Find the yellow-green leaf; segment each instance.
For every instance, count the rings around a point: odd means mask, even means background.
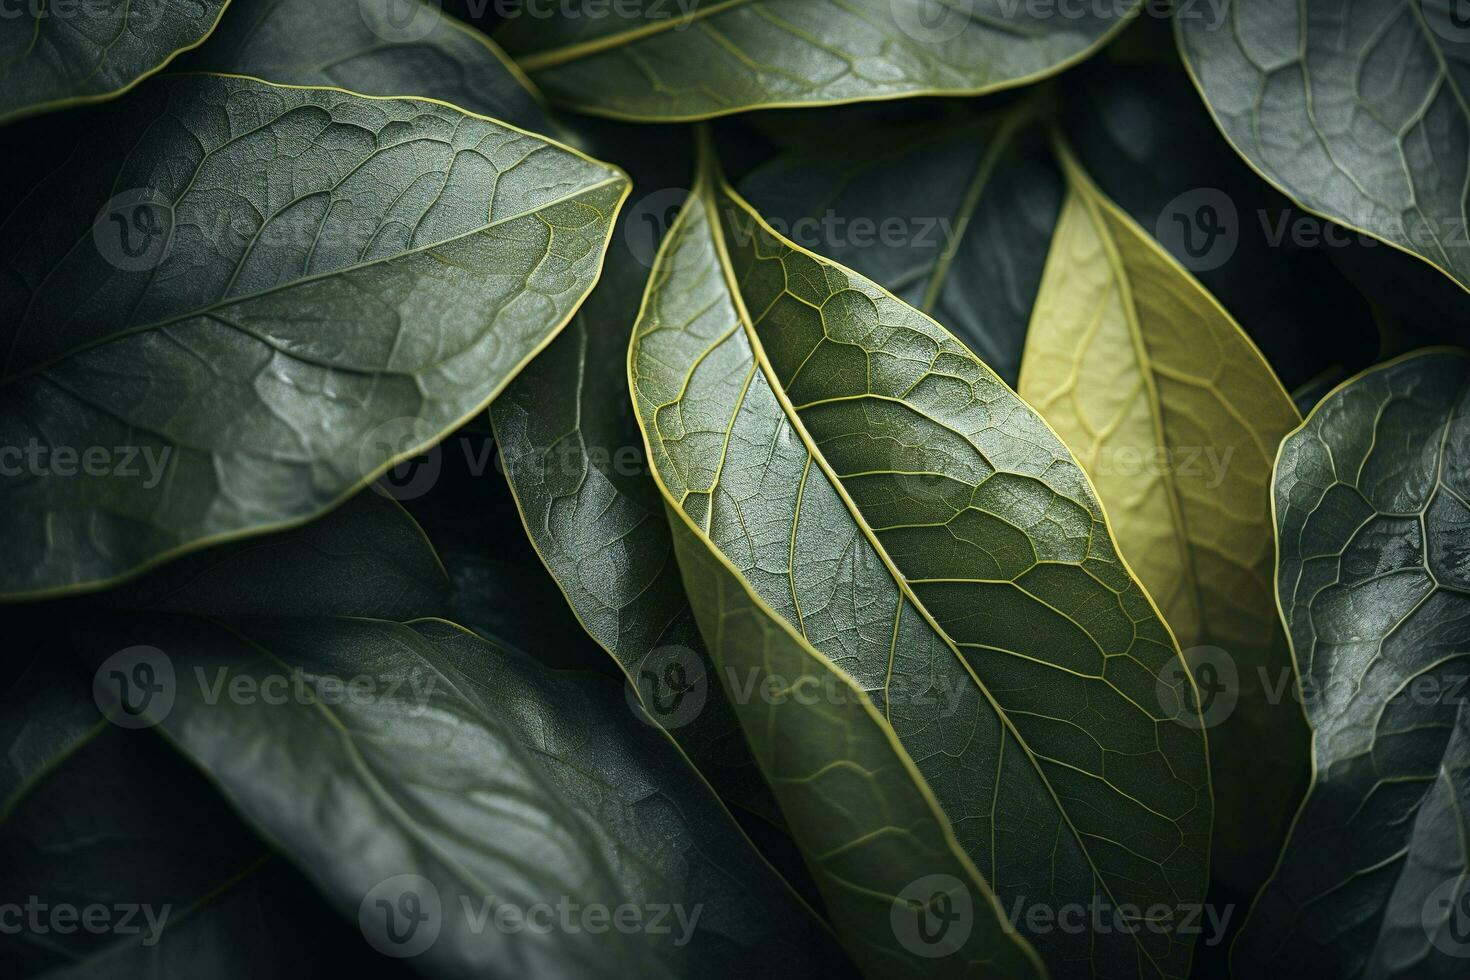
[[[1048,419],[1086,468],[1107,508],[1125,557],[1158,603],[1195,670],[1210,734],[1217,814],[1213,867],[1217,876],[1249,894],[1263,880],[1285,832],[1306,760],[1306,733],[1300,707],[1291,696],[1291,667],[1272,596],[1274,559],[1269,487],[1276,446],[1300,421],[1297,410],[1254,344],[1210,294],[1097,187],[1063,146],[1059,151],[1069,186],[1029,329],[1018,391]]]

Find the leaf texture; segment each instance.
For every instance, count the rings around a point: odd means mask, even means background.
[[[1282,445],[1273,488],[1279,547],[1278,596],[1298,667],[1313,738],[1313,781],[1273,877],[1261,893],[1232,952],[1235,969],[1259,976],[1300,976],[1306,970],[1337,976],[1454,977],[1465,974],[1465,898],[1470,886],[1470,712],[1464,697],[1470,642],[1470,353],[1440,349],[1412,354],[1357,376],[1329,395]]]
[[[1301,418],[1259,351],[1214,298],[1098,189],[1065,147],[1061,159],[1070,184],[1026,340],[1019,393],[1047,419],[1086,469],[1107,509],[1124,554],[1194,663],[1218,689],[1205,702],[1216,804],[1215,873],[1247,895],[1259,888],[1284,837],[1305,770],[1308,739],[1298,704],[1266,696],[1291,677],[1291,658],[1278,626],[1272,584],[1275,559],[1269,514],[1271,469],[1280,440]]]
[[[59,652],[53,641],[13,677],[13,687],[0,697],[0,735],[7,760],[20,763],[0,787],[0,858],[5,868],[6,897],[17,905],[0,937],[0,953],[10,977],[185,980],[199,978],[310,977],[326,969],[379,969],[375,954],[314,893],[309,885],[233,815],[205,780],[152,733],[115,727],[101,717],[76,662]],[[84,925],[100,908],[110,927],[101,931]],[[68,905],[78,913],[69,924],[62,914]],[[261,931],[269,931],[270,943],[254,941]]]
[[[1297,4],[1268,0],[1225,0],[1216,26],[1204,18],[1176,18],[1177,41],[1198,87],[1227,138],[1257,171],[1305,208],[1372,235],[1433,264],[1464,287],[1470,287],[1470,231],[1466,224],[1465,190],[1470,174],[1470,111],[1464,94],[1470,86],[1470,27],[1462,26],[1454,3],[1430,2],[1376,3],[1347,0]]]
[[[696,119],[760,108],[894,98],[928,94],[980,94],[1035,81],[1087,56],[1124,25],[1137,6],[1130,2],[1104,7],[1078,7],[1071,17],[996,0],[961,5],[920,0],[688,0],[679,4],[643,0],[607,7],[585,0],[566,17],[518,17],[508,20],[494,36],[555,100],[575,110],[626,119],[670,121]]]
[[[315,522],[275,539],[299,561],[267,565],[324,610],[310,615],[278,600],[279,583],[257,579],[256,540],[184,559],[167,567],[169,610],[90,616],[81,629],[83,650],[93,666],[118,648],[149,645],[173,667],[172,703],[143,716],[211,779],[242,818],[297,863],[341,913],[360,922],[368,941],[399,955],[413,954],[416,967],[439,977],[664,976],[734,972],[759,949],[784,976],[822,975],[840,968],[841,956],[817,920],[757,854],[713,794],[661,731],[633,712],[620,683],[597,675],[550,671],[525,654],[434,618],[401,623],[379,617],[401,610],[404,579],[426,564],[423,536],[397,538],[393,556],[375,521],[351,521],[354,516],[403,511],[384,499],[365,493],[335,528]],[[508,928],[489,918],[508,905],[529,916],[540,903],[552,908],[606,906],[605,931],[590,920]],[[644,923],[663,905],[666,931],[612,929],[613,913],[624,905],[636,905]],[[415,895],[423,933],[381,917],[377,900],[402,911],[407,888]],[[517,645],[533,649],[535,624],[527,623]]]
[[[46,457],[4,480],[1,528],[17,557],[0,576],[0,594],[34,593],[98,585],[203,543],[311,518],[478,411],[564,325],[597,277],[607,237],[629,183],[621,172],[525,132],[433,102],[367,98],[332,89],[280,87],[236,76],[184,75],[158,79],[105,114],[70,114],[56,131],[26,130],[25,137],[58,140],[72,155],[22,186],[0,231],[0,341],[7,353],[0,374],[0,441]],[[134,475],[76,476],[76,456],[94,447]],[[163,242],[152,267],[131,267],[113,247]],[[74,454],[65,471],[54,464],[57,449]]]
[[[842,154],[833,154],[825,128],[808,145],[789,150],[741,180],[741,193],[763,216],[794,238],[884,287],[903,300],[946,326],[1008,384],[1016,384],[1028,322],[1065,188],[1049,150],[1044,129],[1025,107],[992,113],[977,119],[893,128],[844,141]]]
[[[69,105],[115,97],[166,65],[178,54],[201,43],[218,24],[230,0],[90,0],[84,3],[16,3],[0,19],[0,123]]]
[[[1176,908],[1203,895],[1211,810],[1204,742],[1191,681],[1166,674],[1179,655],[1167,628],[1117,555],[1103,513],[1082,471],[1043,421],[944,329],[862,277],[779,238],[719,177],[708,159],[695,191],[664,245],[630,349],[631,383],[656,474],[668,494],[770,606],[870,695],[941,802],[960,842],[1003,902]],[[1036,946],[1054,970],[1183,977],[1189,968],[1190,942],[1162,927],[1093,937],[1054,931],[1036,937]]]
[[[657,242],[665,227],[660,206],[683,199],[692,166],[687,132],[635,133],[622,124],[597,122],[580,127],[594,149],[624,161],[642,196],[619,220],[600,283],[565,331],[513,381],[489,409],[504,471],[529,538],[583,626],[624,671],[657,720],[672,725],[671,732],[724,799],[779,826],[780,814],[751,757],[734,715],[722,700],[712,697],[694,717],[661,712],[650,701],[649,665],[676,650],[682,660],[708,671],[709,660],[682,586],[661,498],[651,477],[628,391],[624,356]]]
[[[843,940],[868,977],[1041,977],[1046,972],[1030,945],[1005,922],[1000,904],[961,847],[932,793],[866,691],[766,605],[704,532],[683,512],[670,507],[669,518],[684,580],[716,665],[758,761],[777,796]],[[926,947],[921,933],[900,933],[900,921],[930,912],[959,917],[951,935],[941,928],[937,946]],[[770,693],[753,697],[740,695],[741,682]]]
[[[181,59],[180,65],[189,69],[251,75],[271,82],[338,87],[365,94],[387,96],[426,96],[536,132],[552,134],[554,126],[520,72],[502,51],[481,33],[442,12],[437,4],[422,0],[231,0],[231,11],[205,45]]]

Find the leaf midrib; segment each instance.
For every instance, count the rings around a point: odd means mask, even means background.
[[[0,378],[0,390],[47,370],[56,364],[92,349],[109,344],[133,335],[161,329],[202,316],[209,316],[221,310],[315,282],[430,253],[437,249],[475,238],[500,225],[534,215],[552,207],[569,202],[623,180],[622,176],[614,174],[604,179],[522,211],[501,217],[464,233],[401,252],[306,276],[249,293],[218,299],[208,304],[163,319],[140,324],[93,339],[60,352],[17,373]],[[349,370],[347,366],[334,366],[333,370]]]
[[[696,190],[705,209],[722,274],[759,367],[810,457],[820,467],[862,533],[898,587],[902,598],[911,604],[929,626],[944,642],[1031,764],[1084,857],[1095,880],[1117,908],[1118,903],[1101,869],[1092,858],[1085,837],[1075,825],[1033,751],[1004,710],[974,672],[947,632],[942,629],[912,590],[868,525],[843,485],[819,450],[788,398],[755,331],[735,277],[714,195],[714,179],[708,171],[711,165],[708,158],[700,176],[701,187]],[[763,227],[760,217],[721,177],[720,191],[743,207]],[[1163,976],[1169,975],[1134,933],[1134,943],[1139,953]]]
[[[552,48],[516,59],[519,65],[527,73],[558,67],[563,64],[611,50],[677,29],[682,30],[695,23],[731,9],[748,4],[754,0],[718,0],[716,2],[689,13],[645,22],[639,26],[559,48]]]

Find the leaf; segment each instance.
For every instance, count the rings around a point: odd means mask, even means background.
[[[1267,875],[1287,828],[1307,762],[1307,737],[1298,704],[1266,696],[1291,676],[1291,659],[1277,623],[1271,585],[1274,565],[1268,490],[1277,445],[1301,418],[1260,352],[1213,297],[1150,237],[1100,191],[1064,146],[1058,147],[1069,186],[1027,338],[1018,392],[1045,417],[1084,466],[1106,506],[1125,558],[1161,609],[1200,681],[1209,735],[1217,820],[1211,867],[1233,889],[1251,895]]]
[[[0,595],[96,587],[203,544],[312,518],[480,410],[563,325],[595,281],[611,223],[629,186],[623,173],[541,138],[437,103],[367,98],[336,90],[274,86],[243,77],[191,75],[160,78],[104,114],[69,114],[54,129],[6,129],[7,137],[59,141],[72,155],[47,174],[45,160],[23,157],[35,170],[0,231],[0,309],[6,361],[0,371],[0,443],[35,456],[4,482],[0,526],[15,558],[0,575]]]
[[[1470,455],[1470,353],[1441,349],[1420,351],[1363,373],[1329,394],[1281,447],[1273,488],[1279,555],[1277,588],[1313,736],[1313,781],[1272,879],[1262,891],[1233,950],[1238,975],[1296,977],[1308,969],[1323,976],[1452,977],[1464,974],[1466,894],[1470,894],[1470,713],[1464,698],[1470,643]]]
[[[971,119],[893,128],[843,140],[844,153],[834,154],[824,130],[807,145],[786,152],[741,180],[741,193],[775,226],[889,290],[899,298],[945,324],[1009,385],[1017,380],[1026,329],[1064,189],[1041,127],[1028,106]]]
[[[529,538],[584,628],[614,659],[655,718],[665,725],[725,800],[779,826],[780,814],[752,759],[732,710],[720,699],[712,699],[694,717],[660,711],[644,672],[672,655],[708,671],[709,661],[682,586],[662,502],[651,478],[628,392],[624,353],[659,239],[686,193],[691,161],[688,134],[677,130],[634,133],[618,123],[580,127],[593,146],[625,163],[643,197],[620,216],[601,281],[568,327],[506,390],[490,409],[505,475]]]
[[[534,132],[553,133],[553,125],[520,71],[485,35],[443,12],[428,0],[232,0],[230,14],[205,45],[180,61],[185,68],[252,75],[272,82],[339,87],[366,94],[386,96],[427,96]]]
[[[1470,84],[1470,28],[1461,25],[1451,2],[1355,3],[1339,0],[1302,5],[1266,0],[1227,0],[1209,17],[1175,17],[1178,42],[1195,82],[1224,134],[1253,168],[1302,207],[1418,256],[1466,287],[1470,287],[1470,235],[1464,210],[1464,186],[1470,174],[1470,111],[1462,94]]]
[[[707,154],[700,180],[662,249],[629,352],[631,384],[656,475],[669,499],[699,527],[760,597],[870,696],[938,798],[964,849],[1013,916],[1030,905],[1153,909],[1155,921],[1204,894],[1210,815],[1206,756],[1194,694],[1167,628],[1115,552],[1110,532],[1083,471],[1039,418],[944,329],[861,276],[781,239],[720,178]],[[1056,929],[1034,937],[1053,970],[1186,975],[1191,942],[1162,927],[1090,936]]]
[[[924,779],[866,692],[768,606],[696,523],[671,504],[669,518],[683,576],[726,692],[732,700],[759,763],[776,794],[847,947],[871,977],[930,976],[1041,977],[1046,972],[1030,945],[1006,922],[1000,904],[963,849]],[[931,913],[951,922],[932,934]]]
[[[6,898],[19,899],[0,940],[8,976],[85,977],[89,978],[308,977],[327,967],[382,969],[362,939],[336,920],[309,886],[230,813],[204,779],[151,734],[112,726],[102,718],[73,662],[54,656],[54,643],[38,653],[0,700],[7,760],[24,760],[20,781],[0,785],[0,853],[6,869]],[[263,930],[271,937],[267,944],[254,941]],[[95,928],[99,913],[109,928]]]
[[[70,105],[99,101],[120,95],[185,51],[205,40],[221,18],[230,0],[91,0],[71,3],[63,2],[27,2],[9,6],[0,21],[0,123]]]
[[[1052,74],[1084,58],[1107,41],[1136,11],[1131,1],[1107,9],[1077,8],[1070,17],[999,0],[978,5],[945,3],[940,0],[685,0],[677,5],[653,0],[607,6],[584,0],[559,18],[525,16],[508,19],[494,36],[553,99],[574,110],[629,120],[692,120],[753,109],[885,99],[930,94],[975,95],[1029,83]]]
[[[372,523],[363,523],[351,553],[338,549],[344,532],[315,522],[285,536],[300,561],[270,566],[303,595],[318,593],[343,614],[303,616],[276,606],[280,583],[260,582],[248,564],[256,541],[171,564],[171,613],[147,612],[88,618],[83,643],[90,665],[140,645],[151,648],[156,677],[174,677],[162,701],[133,705],[208,776],[245,820],[294,860],[344,916],[361,924],[369,943],[436,976],[671,976],[731,972],[759,951],[784,975],[830,974],[841,959],[817,920],[760,858],[716,799],[662,732],[633,710],[618,682],[593,675],[550,671],[523,654],[436,618],[400,623],[371,616],[375,607],[396,610],[402,583],[378,572],[388,558]],[[531,916],[542,902],[549,908],[604,906],[608,917],[545,928],[505,917],[507,906]],[[636,905],[642,930],[612,928],[614,912]],[[419,929],[386,917],[384,907],[422,916]],[[402,553],[388,563],[399,570],[421,567],[424,558]],[[348,506],[398,509],[369,493]],[[535,624],[525,623],[519,645],[534,648]],[[226,578],[236,582],[233,595],[215,587]]]
[[[1160,24],[1157,42],[1169,63],[1144,67],[1094,61],[1063,79],[1060,112],[1068,141],[1080,165],[1101,191],[1185,267],[1249,335],[1287,387],[1298,385],[1336,362],[1364,368],[1376,358],[1376,332],[1368,303],[1358,293],[1362,278],[1339,271],[1335,260],[1354,254],[1379,262],[1390,249],[1361,247],[1339,228],[1297,210],[1287,198],[1257,176],[1224,139],[1171,48],[1170,25]]]

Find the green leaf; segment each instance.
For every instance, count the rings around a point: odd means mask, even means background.
[[[161,78],[103,113],[69,114],[54,126],[9,128],[6,137],[55,144],[63,162],[28,153],[0,234],[0,339],[7,353],[0,375],[0,442],[29,455],[23,464],[8,456],[0,529],[14,557],[0,574],[0,594],[43,593],[99,585],[203,544],[312,518],[479,411],[567,321],[598,275],[602,252],[629,182],[621,172],[539,137],[435,102],[368,98],[333,89],[281,87],[237,76],[183,75]]]
[[[914,763],[865,690],[769,607],[708,536],[670,497],[669,518],[683,576],[727,695],[731,698],[757,759],[778,798],[844,942],[869,977],[1042,977],[1046,971],[1032,948],[1007,921],[994,893],[956,840],[953,829]],[[935,935],[931,914],[942,923]]]
[[[649,679],[659,677],[659,664],[672,654],[708,670],[709,661],[681,583],[662,501],[651,477],[628,391],[624,355],[660,236],[687,193],[691,162],[689,133],[673,129],[644,133],[613,122],[582,126],[594,148],[624,162],[643,196],[620,216],[600,283],[566,330],[511,383],[490,409],[504,470],[527,534],[585,629],[615,659],[654,716],[664,723],[725,800],[779,825],[780,814],[749,753],[734,714],[721,699],[712,699],[692,718],[661,712]]]
[[[205,41],[222,16],[230,0],[90,0],[74,2],[56,1],[11,4],[0,18],[0,123],[66,106],[103,100],[120,95],[185,51]]]
[[[1464,975],[1466,902],[1470,882],[1470,714],[1464,696],[1470,650],[1470,352],[1425,350],[1369,370],[1329,394],[1281,447],[1273,490],[1279,552],[1277,588],[1313,736],[1313,781],[1278,864],[1234,947],[1233,963],[1241,976],[1455,977]]]
[[[1203,897],[1211,813],[1205,746],[1194,692],[1167,627],[1119,557],[1087,477],[1043,421],[943,328],[864,278],[781,238],[727,186],[707,159],[694,193],[663,246],[630,349],[630,379],[656,474],[669,499],[701,529],[756,593],[869,695],[937,796],[962,845],[1006,907],[1152,908],[1151,920],[1182,916],[1182,905]],[[1155,927],[1092,936],[1055,929],[1034,937],[1053,969],[1185,976],[1192,941],[1155,920]]]
[[[19,906],[0,933],[0,955],[12,977],[87,978],[310,977],[327,968],[382,969],[367,945],[336,918],[309,886],[226,808],[206,780],[149,732],[124,730],[103,720],[74,661],[57,655],[54,640],[14,674],[14,684],[0,698],[0,739],[8,762],[19,764],[0,785],[0,857],[6,870],[6,898]],[[85,927],[101,910],[108,928]]]
[[[1086,469],[1106,507],[1125,559],[1156,601],[1206,690],[1203,717],[1209,728],[1216,822],[1211,867],[1236,891],[1251,895],[1265,878],[1285,835],[1307,762],[1307,736],[1298,704],[1266,694],[1291,676],[1290,656],[1277,622],[1272,586],[1274,564],[1268,490],[1277,445],[1301,421],[1294,405],[1256,347],[1212,296],[1164,250],[1101,192],[1063,145],[1059,151],[1069,186],[1029,330],[1018,392],[1048,420]]]
[[[204,46],[180,60],[184,68],[255,76],[272,82],[339,87],[366,94],[386,96],[427,96],[534,132],[551,133],[554,127],[521,71],[485,35],[443,12],[429,0],[232,0],[229,15]]]
[[[1045,132],[1027,106],[974,118],[896,127],[843,140],[844,153],[834,154],[825,127],[805,145],[786,152],[740,181],[741,193],[772,223],[792,238],[873,280],[912,306],[944,323],[1008,384],[1016,383],[1027,326],[1065,186],[1047,147]]]
[[[1210,17],[1176,16],[1177,41],[1198,87],[1224,134],[1252,167],[1302,207],[1418,256],[1470,289],[1470,235],[1464,207],[1465,185],[1470,173],[1470,110],[1463,94],[1470,85],[1470,27],[1460,25],[1453,2],[1354,3],[1344,0],[1300,4],[1274,0],[1225,0]]]
[[[94,666],[118,650],[144,646],[167,692],[139,712],[210,777],[244,819],[295,861],[342,914],[360,923],[370,944],[438,976],[678,976],[732,973],[758,953],[781,975],[828,975],[841,958],[817,919],[770,869],[664,733],[633,709],[618,680],[549,670],[526,655],[435,618],[397,623],[377,615],[398,611],[407,570],[425,567],[427,543],[401,535],[398,546],[421,552],[388,555],[375,521],[363,521],[349,550],[343,529],[313,523],[276,539],[299,558],[266,563],[277,578],[336,615],[279,606],[282,582],[261,581],[253,564],[257,540],[169,566],[169,612],[91,616],[83,626],[86,657]],[[542,902],[552,909],[606,907],[601,925],[575,911],[549,929],[505,917],[504,906],[533,916]],[[379,901],[401,911],[416,903],[421,931],[386,919]],[[635,905],[646,930],[613,929],[613,912]],[[397,511],[387,500],[365,493],[347,507]],[[526,622],[516,644],[534,650],[537,624]]]
[[[983,9],[935,0],[686,0],[678,4],[652,0],[607,5],[584,0],[561,18],[525,16],[508,19],[494,36],[554,100],[576,110],[623,119],[673,121],[705,118],[752,109],[886,99],[931,94],[976,95],[1037,81],[1081,60],[1106,42],[1134,14],[1136,3],[1126,1],[1106,9],[1078,8],[1074,17],[1032,9],[1025,4],[987,3]]]
[[[1352,235],[1301,211],[1249,167],[1225,140],[1193,87],[1175,51],[1162,48],[1168,64],[1130,67],[1098,58],[1061,80],[1060,118],[1081,167],[1110,198],[1199,280],[1249,335],[1287,387],[1299,385],[1336,362],[1351,366],[1350,374],[1375,361],[1377,335],[1369,305],[1359,293],[1363,278],[1339,270],[1336,259],[1360,255],[1372,265],[1382,261],[1388,248],[1360,246]],[[1137,26],[1158,30],[1157,45],[1172,45],[1171,26],[1150,21]],[[1420,268],[1423,264],[1404,255],[1404,262]]]

